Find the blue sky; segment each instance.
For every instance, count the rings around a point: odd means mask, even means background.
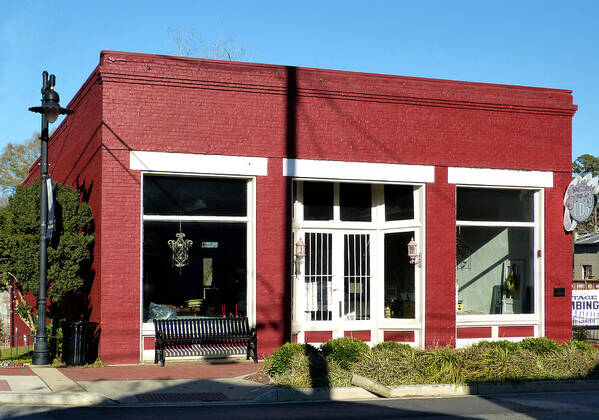
[[[116,50],[177,55],[177,49],[169,34],[169,29],[179,29],[185,34],[193,32],[208,45],[220,37],[232,37],[246,49],[252,61],[268,63],[421,77],[571,89],[579,109],[573,119],[573,158],[585,153],[599,156],[599,129],[596,120],[599,110],[599,1],[510,1],[427,1],[377,1],[238,1],[111,1],[93,2],[64,0],[56,2],[17,0],[5,0],[0,20],[0,150],[8,142],[23,142],[40,129],[40,118],[26,109],[40,104],[41,72],[45,69],[57,76],[56,90],[60,93],[63,107],[67,104],[98,63],[100,50]]]

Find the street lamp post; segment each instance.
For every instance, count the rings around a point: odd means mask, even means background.
[[[70,109],[60,107],[58,93],[54,91],[55,75],[48,76],[48,71],[43,71],[43,78],[41,107],[29,107],[29,111],[40,113],[42,117],[41,128],[41,154],[40,177],[40,250],[39,285],[39,291],[37,299],[37,308],[38,320],[36,338],[32,360],[32,365],[45,365],[50,363],[50,358],[45,326],[46,322],[46,286],[47,262],[48,194],[47,186],[48,174],[48,124],[56,121],[59,115],[73,113]]]

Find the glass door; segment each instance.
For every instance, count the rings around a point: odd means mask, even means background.
[[[306,321],[328,321],[332,320],[333,310],[333,275],[332,252],[332,233],[307,232],[305,235],[306,251],[305,263],[303,280],[304,288],[304,312]]]
[[[362,321],[371,319],[371,233],[315,232],[304,232],[304,240],[306,247],[306,255],[303,270],[303,275],[299,279],[303,287],[302,295],[303,301],[303,321]]]
[[[352,321],[361,320],[371,320],[371,312],[370,300],[371,294],[371,254],[370,250],[371,238],[371,233],[343,234],[344,249],[343,280],[343,306],[342,311],[344,320]]]

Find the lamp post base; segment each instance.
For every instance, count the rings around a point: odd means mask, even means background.
[[[32,359],[32,365],[48,365],[51,363],[50,359],[48,343],[44,341],[43,342],[37,341],[34,346],[34,349]]]

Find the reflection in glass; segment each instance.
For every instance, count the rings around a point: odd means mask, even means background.
[[[246,223],[188,223],[148,221],[144,223],[143,258],[143,287],[144,319],[145,323],[160,314],[170,314],[174,316],[247,316],[246,303],[247,278],[246,273]],[[172,252],[168,243],[181,230],[193,243],[189,250],[189,264],[183,267],[177,267],[172,264]]]
[[[372,216],[371,212],[372,206],[372,201],[371,184],[360,184],[340,183],[340,217],[342,221],[360,221],[367,222],[371,221]]]
[[[175,215],[198,216],[247,216],[247,181],[239,179],[161,176],[154,176],[146,175],[144,179],[143,197],[144,215]]]
[[[414,196],[413,198],[414,187],[410,185],[396,185],[388,184],[384,186],[385,206],[385,221],[402,220],[409,220],[414,218]]]
[[[384,244],[385,256],[385,318],[396,318],[411,319],[415,318],[415,266],[411,264],[407,254],[407,245],[415,232],[397,232],[385,234]]]
[[[466,188],[457,188],[457,212],[456,216],[457,220],[480,221],[526,222],[530,222],[534,221],[534,207],[533,203],[534,191],[529,190]]]
[[[525,227],[494,227],[460,226],[457,230],[457,256],[458,315],[489,314],[514,314],[533,313],[533,297],[534,293],[533,272],[534,229]]]
[[[326,182],[303,182],[304,216],[304,220],[333,220],[334,189],[334,184]]]

